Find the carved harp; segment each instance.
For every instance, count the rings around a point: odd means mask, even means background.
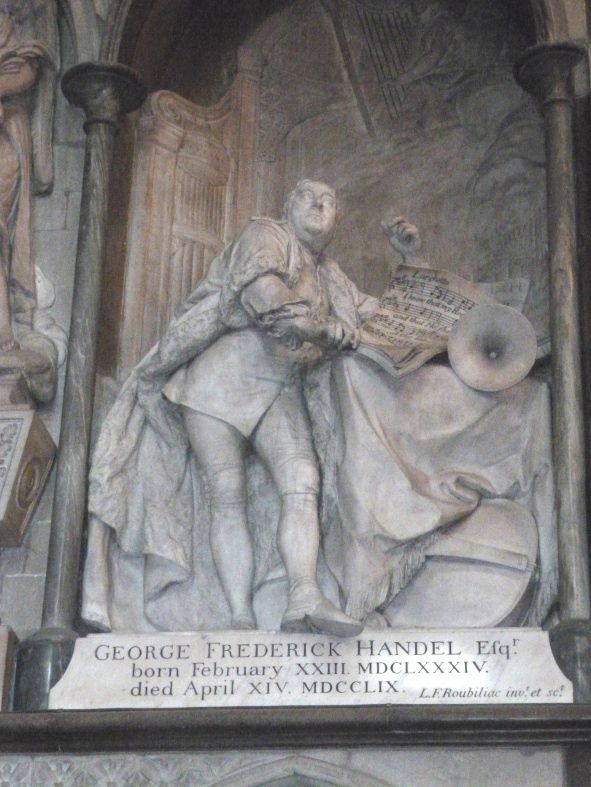
[[[157,342],[176,311],[206,272],[212,260],[255,210],[255,187],[254,180],[261,68],[253,52],[244,49],[239,52],[239,72],[231,88],[217,104],[209,107],[198,106],[172,92],[160,91],[150,95],[139,116],[136,133],[119,338],[118,379],[124,379],[145,353]]]

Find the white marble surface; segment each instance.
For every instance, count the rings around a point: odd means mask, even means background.
[[[50,709],[297,706],[324,705],[554,703],[572,702],[572,686],[554,662],[546,632],[531,629],[443,630],[366,631],[357,638],[338,640],[319,635],[229,631],[169,634],[96,634],[77,641],[74,656],[63,678],[50,693]]]

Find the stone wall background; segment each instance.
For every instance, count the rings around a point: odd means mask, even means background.
[[[285,173],[276,191],[261,177],[261,212],[277,216],[285,193],[302,177],[324,180],[336,187],[342,206],[342,217],[330,252],[362,289],[379,296],[388,281],[391,264],[399,262],[380,232],[380,221],[390,209],[419,225],[424,239],[424,253],[431,263],[477,281],[526,277],[536,284],[536,316],[547,311],[546,283],[537,281],[545,248],[544,150],[541,119],[532,99],[515,84],[512,65],[528,44],[510,4],[473,0],[469,4],[446,0],[402,0],[395,4],[373,0],[334,0],[329,4],[342,27],[340,41],[325,5],[309,0],[299,0],[274,16],[272,34],[262,25],[245,45],[257,44],[261,39],[266,61],[262,79],[259,157]],[[547,332],[547,325],[536,325],[540,334]],[[354,62],[346,68],[347,54]]]

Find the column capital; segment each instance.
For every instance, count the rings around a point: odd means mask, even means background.
[[[533,95],[543,105],[557,101],[572,102],[572,93],[570,79],[573,68],[586,54],[586,50],[583,46],[570,42],[558,42],[554,43],[543,43],[527,49],[515,64],[514,73],[517,82],[525,90]]]
[[[88,125],[98,123],[117,127],[121,116],[138,108],[146,98],[147,89],[140,75],[135,71],[121,64],[104,62],[85,62],[70,68],[62,77],[61,86],[66,99],[72,104],[83,109],[86,116],[85,130]]]

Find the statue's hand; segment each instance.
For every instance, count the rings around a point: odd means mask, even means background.
[[[304,315],[299,315],[277,320],[268,328],[269,333],[276,338],[285,346],[292,350],[299,349],[305,341],[317,342],[319,334],[319,324]]]
[[[335,319],[331,319],[321,325],[321,335],[324,343],[329,347],[341,350],[348,349],[356,349],[359,344],[360,338],[360,333],[358,329],[352,328],[341,320]]]
[[[360,337],[358,330],[352,328],[340,320],[336,319],[330,319],[324,322],[318,322],[306,316],[299,316],[276,321],[268,331],[285,346],[291,349],[298,349],[305,342],[310,342],[327,347],[341,350],[350,348],[354,349],[358,346]]]
[[[389,215],[381,222],[381,226],[389,241],[392,247],[401,253],[404,259],[412,259],[421,248],[422,242],[418,228],[401,215],[396,217]]]

